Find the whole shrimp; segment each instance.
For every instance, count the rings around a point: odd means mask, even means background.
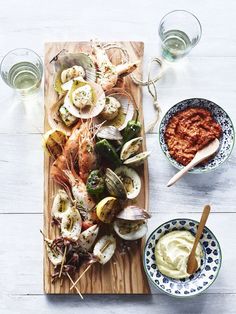
[[[79,128],[81,124],[80,120],[73,129],[70,135],[63,148],[62,153],[53,163],[51,167],[51,172],[50,170],[51,177],[54,181],[62,185],[64,185],[62,183],[68,184],[69,182],[68,177],[64,174],[63,170],[74,170],[74,168],[78,163],[79,138],[80,136]]]
[[[60,155],[53,163],[50,170],[50,175],[54,182],[55,182],[64,187],[68,195],[70,195],[70,193],[68,193],[68,188],[69,182],[68,177],[64,174],[64,170],[69,170],[69,165],[67,160],[64,155]]]
[[[126,63],[117,65],[117,66],[113,64],[112,63],[109,59],[105,49],[103,49],[99,43],[94,43],[93,41],[92,46],[93,51],[92,49],[93,54],[95,57],[95,63],[97,64],[98,70],[98,74],[97,83],[101,85],[104,91],[106,91],[110,89],[115,86],[117,82],[119,77],[122,77],[127,75],[133,72],[137,67],[139,63],[139,60],[138,62]]]
[[[95,145],[92,122],[90,119],[85,122],[81,121],[76,125],[71,134],[65,145],[61,156],[56,159],[52,166],[51,173],[52,177],[56,177],[56,179],[64,176],[64,180],[68,182],[67,178],[66,178],[62,172],[65,170],[70,170],[79,174],[80,178],[85,182],[86,182],[90,171],[96,168],[96,162]]]

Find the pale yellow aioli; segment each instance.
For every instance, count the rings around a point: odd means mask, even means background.
[[[187,272],[187,264],[188,258],[194,243],[195,237],[188,231],[181,230],[177,230],[168,233],[161,237],[158,241],[155,248],[155,255],[157,266],[161,273],[169,277],[177,279],[185,278],[191,276]],[[199,242],[195,253],[198,264],[198,268],[200,267],[201,259],[203,252]]]

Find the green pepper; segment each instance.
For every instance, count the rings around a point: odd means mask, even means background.
[[[125,143],[134,138],[138,136],[140,133],[142,126],[142,125],[138,120],[138,116],[139,114],[137,110],[136,113],[137,111],[136,119],[134,120],[130,120],[124,130],[123,138],[124,142]]]
[[[99,170],[93,170],[90,174],[87,180],[86,186],[88,193],[98,199],[102,196],[105,190],[105,182],[104,178]]]
[[[102,159],[106,160],[107,162],[115,167],[117,167],[121,165],[121,161],[114,147],[105,139],[103,139],[96,143],[95,148],[98,153]]]

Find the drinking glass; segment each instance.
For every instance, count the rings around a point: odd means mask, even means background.
[[[19,48],[8,52],[2,60],[0,68],[1,76],[5,83],[9,86],[17,91],[22,95],[26,95],[31,94],[37,90],[40,86],[42,78],[43,70],[42,60],[38,54],[33,51],[29,49],[23,48]]]
[[[199,41],[201,37],[202,31],[201,25],[199,21],[196,16],[189,12],[184,10],[175,10],[165,15],[162,19],[159,26],[159,35],[161,39],[162,51],[162,56],[168,61],[175,61],[182,58],[190,52],[192,48],[196,46]]]

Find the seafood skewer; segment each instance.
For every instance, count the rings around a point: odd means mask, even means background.
[[[98,262],[103,265],[109,261],[112,257],[114,254],[116,247],[116,239],[111,235],[104,235],[104,236],[100,238],[98,242],[95,245],[93,251],[93,255],[94,257],[86,268],[75,282],[70,288],[71,291],[77,284],[83,276],[90,268],[94,263]]]
[[[45,236],[41,229],[40,232],[43,236],[45,242],[47,246],[47,251],[51,253],[48,253],[48,257],[50,261],[51,261],[54,266],[56,266],[62,263],[63,256],[61,252],[60,253],[60,259],[56,259],[54,256],[52,259],[53,254],[55,254],[55,249],[52,247],[53,241],[45,237]],[[66,274],[72,284],[73,285],[74,285],[74,281],[73,280],[68,272],[66,272]],[[74,287],[79,295],[80,295],[81,299],[83,299],[83,297],[78,287],[74,286]],[[62,267],[61,268],[62,270]]]

